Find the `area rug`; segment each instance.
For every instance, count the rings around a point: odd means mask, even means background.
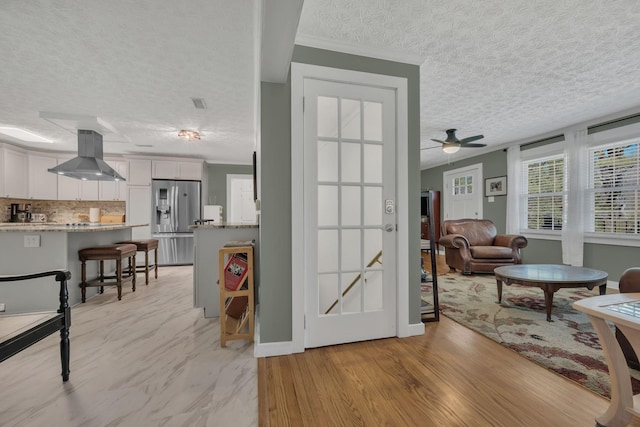
[[[465,276],[455,273],[438,277],[440,310],[442,314],[463,325],[491,339],[533,361],[605,397],[610,397],[610,384],[607,366],[599,339],[586,315],[570,307],[574,301],[598,295],[597,290],[577,289],[562,289],[555,293],[552,312],[552,322],[547,322],[544,295],[541,289],[516,285],[503,286],[503,302],[498,305],[496,282],[493,275],[477,275]],[[423,302],[432,301],[431,283],[422,283]],[[631,369],[634,393],[640,392],[640,373]]]

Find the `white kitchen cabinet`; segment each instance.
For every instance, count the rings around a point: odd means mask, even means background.
[[[150,186],[152,178],[152,164],[151,160],[130,159],[129,162],[129,173],[127,179],[127,185],[132,186]]]
[[[203,161],[180,161],[158,160],[153,160],[152,165],[153,169],[152,176],[155,179],[171,179],[194,180],[202,180]]]
[[[179,172],[179,179],[190,180],[202,180],[203,164],[202,162],[178,162]]]
[[[38,154],[29,152],[28,157],[28,196],[30,199],[49,200],[58,200],[58,175],[47,171],[49,168],[53,168],[57,165],[57,161],[56,157]]]
[[[127,196],[127,181],[99,181],[99,200],[108,201],[125,201]],[[126,179],[128,179],[128,161],[116,161],[106,160],[107,163],[122,176]]]
[[[3,168],[2,173],[4,182],[3,197],[27,199],[28,195],[28,160],[26,152],[14,150],[4,147],[3,164]]]
[[[94,201],[99,200],[99,181],[82,180],[68,177],[62,175],[58,175],[58,200],[83,200]],[[61,164],[69,159],[59,159],[57,164]]]

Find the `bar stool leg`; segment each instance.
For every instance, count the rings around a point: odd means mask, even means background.
[[[118,300],[121,300],[122,294],[122,260],[117,258],[116,263],[116,278],[117,282],[116,283],[118,296]]]
[[[135,292],[136,288],[136,279],[137,275],[136,270],[136,254],[134,253],[135,254],[131,257],[130,258],[130,263],[132,263],[133,267],[132,287],[132,291]]]
[[[83,260],[81,260],[81,281],[80,285],[81,289],[81,299],[82,303],[85,303],[86,299],[86,262],[83,258]]]
[[[145,250],[145,285],[148,285],[149,281],[149,251],[147,250]]]
[[[105,261],[101,260],[99,262],[99,278],[100,282],[104,282],[104,262]],[[99,289],[99,293],[102,294],[104,293],[104,286],[100,286]]]
[[[155,279],[159,278],[158,277],[158,249],[157,246],[154,250],[154,261]]]

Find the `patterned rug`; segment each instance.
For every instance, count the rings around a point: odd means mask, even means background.
[[[498,305],[496,282],[493,275],[480,275],[464,276],[455,272],[438,277],[440,307],[442,314],[547,368],[605,397],[610,397],[610,384],[606,362],[598,337],[586,315],[572,308],[571,303],[581,299],[598,295],[597,289],[590,291],[586,289],[562,289],[555,293],[552,311],[552,322],[547,322],[544,295],[541,289],[516,285],[503,286],[503,301]],[[430,283],[422,283],[423,303],[434,301]],[[634,393],[640,392],[640,372],[631,370]]]

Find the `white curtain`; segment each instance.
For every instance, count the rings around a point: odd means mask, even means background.
[[[507,205],[506,228],[507,234],[520,234],[520,204],[519,200],[521,191],[521,181],[520,146],[512,146],[507,149]]]
[[[565,146],[567,182],[567,198],[566,211],[562,231],[562,255],[564,264],[574,266],[583,266],[585,219],[585,194],[588,183],[588,159],[586,147],[587,143],[587,129],[573,129],[565,132]]]

